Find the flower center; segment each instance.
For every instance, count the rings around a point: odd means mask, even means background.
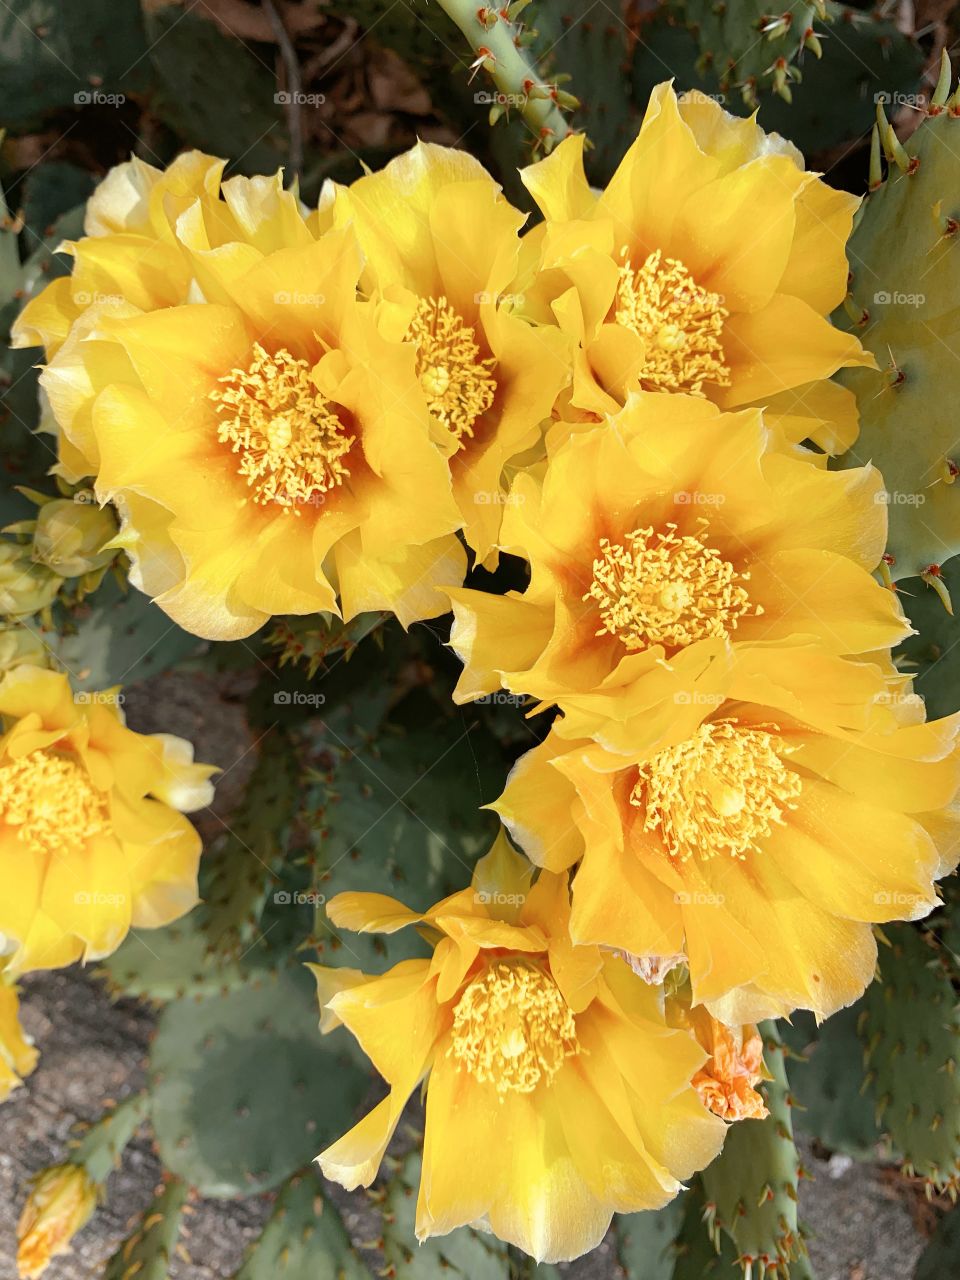
[[[481,1083],[493,1083],[499,1095],[510,1091],[531,1093],[545,1076],[549,1082],[567,1058],[580,1053],[574,1016],[550,975],[527,964],[501,962],[487,969],[467,986],[455,1008],[450,1053]]]
[[[104,795],[96,790],[78,762],[46,750],[40,749],[0,766],[0,818],[9,827],[14,828],[17,838],[32,854],[48,856],[72,852],[80,848],[91,837],[110,830],[109,813]]]
[[[463,437],[473,437],[475,422],[493,405],[497,384],[490,372],[497,362],[492,358],[480,359],[480,349],[474,338],[474,332],[448,303],[445,297],[420,299],[406,336],[417,345],[416,372],[431,413],[462,447]]]
[[[357,438],[345,431],[343,423],[312,381],[310,363],[281,348],[272,356],[257,342],[252,362],[246,371],[236,368],[219,380],[223,386],[208,393],[221,419],[216,430],[219,442],[228,443],[239,458],[238,471],[252,490],[253,501],[259,504],[273,503],[299,516],[301,505],[322,503],[324,495],[350,477],[344,460]]]
[[[639,269],[634,269],[624,248],[616,299],[615,318],[617,323],[633,331],[645,342],[645,360],[640,377],[644,389],[676,391],[702,395],[705,381],[721,387],[730,385],[730,370],[725,363],[721,337],[723,325],[729,313],[723,306],[721,296],[697,284],[681,261],[662,257],[660,249],[651,253]]]
[[[644,831],[659,830],[669,855],[683,862],[696,852],[703,859],[722,853],[742,859],[770,834],[773,824],[784,822],[784,812],[795,807],[802,785],[800,777],[785,766],[782,757],[790,751],[775,726],[743,728],[735,720],[719,720],[702,724],[690,739],[661,751],[639,768],[638,778],[629,801],[644,811]]]
[[[749,573],[738,573],[732,564],[705,543],[706,530],[705,526],[692,534],[678,535],[676,524],[667,524],[665,532],[654,532],[652,527],[638,529],[625,536],[622,544],[600,539],[600,553],[593,563],[593,581],[583,600],[596,600],[603,625],[596,635],[612,634],[630,650],[640,650],[658,644],[678,648],[708,637],[722,637],[735,629],[741,616],[752,610],[748,595],[741,583],[749,580]],[[763,611],[757,605],[751,612],[756,615]]]

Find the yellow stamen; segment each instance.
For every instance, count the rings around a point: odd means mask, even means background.
[[[421,299],[407,333],[417,347],[416,371],[431,413],[462,447],[463,437],[473,437],[475,423],[493,404],[497,386],[491,372],[497,362],[493,358],[481,359],[474,332],[448,303],[446,297]]]
[[[310,363],[282,348],[271,355],[257,342],[248,370],[235,369],[218,380],[225,385],[208,393],[222,419],[217,428],[218,441],[232,445],[232,452],[239,455],[239,474],[248,482],[255,504],[277,503],[284,513],[300,515],[302,505],[321,503],[325,494],[345,481],[350,475],[345,459],[357,438],[345,431],[343,423],[312,380]]]
[[[72,852],[82,847],[87,840],[110,829],[109,813],[105,797],[95,789],[79,762],[51,751],[40,749],[0,766],[0,821],[14,830],[18,840],[34,855],[52,855]]]
[[[660,249],[650,254],[639,269],[635,269],[626,255],[620,270],[615,313],[616,322],[637,334],[646,345],[645,360],[640,379],[644,389],[678,391],[702,396],[704,382],[723,387],[730,385],[730,370],[725,363],[721,338],[724,323],[729,314],[722,304],[721,296],[697,284],[681,261],[662,257]]]
[[[574,1016],[551,976],[530,964],[500,962],[485,970],[466,987],[455,1008],[450,1053],[479,1083],[492,1083],[500,1095],[510,1091],[531,1093],[544,1077],[549,1083],[567,1057],[576,1056],[581,1050],[577,1037]]]
[[[583,600],[596,600],[603,626],[595,633],[616,635],[631,652],[661,644],[674,649],[708,637],[723,637],[735,629],[740,618],[752,610],[747,592],[741,584],[749,580],[749,573],[739,573],[717,550],[706,545],[706,523],[701,521],[702,528],[692,534],[678,535],[675,523],[666,524],[664,532],[655,532],[652,527],[640,528],[625,536],[623,544],[600,539],[600,555],[593,561],[593,581]],[[754,617],[761,612],[760,606],[752,609]]]
[[[742,727],[734,720],[718,720],[702,724],[691,738],[661,751],[640,767],[637,781],[629,800],[644,811],[644,831],[659,830],[669,855],[683,862],[694,854],[704,859],[723,853],[739,859],[756,850],[775,824],[783,823],[785,811],[795,808],[802,786],[799,775],[786,767],[782,757],[790,750],[778,735],[778,726]]]

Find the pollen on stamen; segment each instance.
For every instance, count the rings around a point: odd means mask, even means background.
[[[637,779],[630,796],[630,803],[643,811],[643,830],[659,832],[670,857],[682,862],[694,856],[704,859],[723,854],[742,860],[757,850],[776,824],[783,824],[786,812],[795,808],[803,785],[800,776],[783,762],[790,752],[776,725],[744,726],[730,718],[703,723],[689,739],[661,751],[640,766]]]
[[[461,447],[465,437],[473,437],[477,420],[493,406],[498,386],[492,372],[496,365],[495,358],[481,358],[474,331],[444,298],[421,298],[406,335],[417,347],[416,373],[431,413]]]
[[[106,799],[94,786],[78,761],[53,750],[39,749],[0,766],[0,821],[13,831],[19,841],[32,855],[45,856],[68,853],[83,847],[86,841],[111,829],[110,817]]]
[[[480,1083],[491,1083],[501,1097],[508,1092],[530,1093],[543,1081],[550,1082],[566,1059],[581,1053],[574,1016],[551,975],[530,963],[503,961],[484,970],[464,990],[454,1010],[449,1054]]]
[[[625,246],[616,297],[614,317],[617,323],[637,334],[644,342],[646,350],[640,380],[644,389],[682,392],[702,396],[705,383],[719,387],[730,386],[730,370],[725,361],[722,339],[723,326],[729,314],[720,295],[699,285],[681,261],[663,257],[660,249],[650,253],[640,268],[634,268]]]
[[[599,553],[593,562],[593,581],[582,599],[596,602],[602,624],[595,634],[616,636],[631,652],[659,645],[675,649],[709,637],[723,637],[734,631],[744,615],[757,616],[763,609],[752,605],[745,585],[750,573],[740,572],[714,548],[706,544],[706,523],[692,533],[679,535],[676,524],[669,522],[661,532],[649,527],[634,530],[617,543],[606,538],[600,540]]]
[[[348,432],[337,413],[313,382],[311,364],[282,348],[271,355],[257,342],[248,369],[235,368],[218,380],[223,385],[208,393],[219,417],[217,438],[239,456],[238,472],[250,488],[252,500],[259,505],[275,504],[286,514],[301,515],[303,506],[321,503],[325,495],[350,478],[347,458],[357,438]]]

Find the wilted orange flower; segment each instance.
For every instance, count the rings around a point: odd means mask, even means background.
[[[47,1168],[35,1179],[17,1227],[18,1246],[17,1263],[21,1280],[33,1280],[42,1275],[53,1258],[70,1252],[70,1241],[91,1217],[97,1202],[96,1185],[83,1167],[71,1163]]]

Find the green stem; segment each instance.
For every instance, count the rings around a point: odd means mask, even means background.
[[[477,0],[437,0],[440,6],[465,36],[478,57],[477,65],[483,66],[507,100],[506,107],[516,106],[536,138],[535,147],[549,153],[571,130],[560,103],[566,99],[565,105],[575,105],[575,100],[559,92],[556,86],[542,79],[534,62],[519,43],[522,27],[493,6],[478,5]],[[501,113],[494,102],[492,116],[494,121]]]

